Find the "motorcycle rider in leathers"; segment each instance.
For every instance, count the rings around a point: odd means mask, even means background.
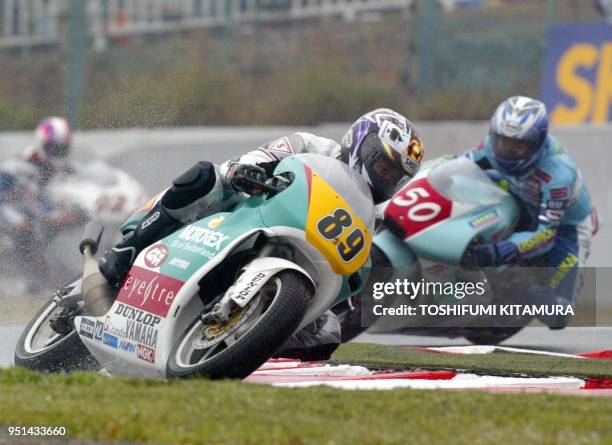
[[[554,305],[574,305],[580,282],[580,268],[584,266],[590,247],[592,233],[596,231],[597,218],[580,171],[563,146],[548,131],[548,117],[544,104],[537,100],[522,96],[513,96],[500,104],[491,118],[489,134],[477,148],[465,153],[517,199],[521,207],[521,219],[515,232],[507,239],[492,243],[476,244],[469,248],[479,267],[494,267],[513,263],[526,266],[544,268],[539,270],[538,275],[542,275],[545,270],[550,275],[543,285],[531,284],[528,280],[516,285],[529,288],[514,289],[517,296],[525,299],[524,303]],[[569,315],[543,315],[539,319],[552,328],[563,328],[569,321]]]
[[[152,243],[173,232],[183,225],[211,214],[230,209],[240,198],[242,193],[253,194],[259,192],[246,177],[264,180],[272,175],[275,167],[283,158],[296,153],[315,153],[340,160],[362,174],[369,186],[375,203],[383,202],[392,196],[399,183],[412,177],[416,172],[423,157],[423,145],[411,122],[400,114],[389,109],[376,109],[362,116],[349,128],[340,145],[333,140],[306,133],[295,133],[277,139],[241,156],[229,160],[217,167],[208,161],[201,161],[176,178],[141,221],[135,230],[126,234],[121,242],[105,253],[99,262],[100,270],[112,287],[118,288],[139,252]],[[336,317],[330,310],[312,324],[292,337],[282,349],[284,356],[296,355],[305,358],[327,358],[340,342],[340,328]],[[307,349],[313,354],[308,357]]]
[[[18,268],[24,272],[31,290],[45,289],[48,284],[46,274],[47,267],[40,249],[38,237],[34,234],[36,227],[42,227],[47,240],[55,233],[74,226],[79,226],[85,221],[85,215],[77,209],[66,209],[53,206],[47,198],[45,190],[49,182],[60,172],[68,173],[72,171],[69,161],[72,141],[72,131],[67,120],[61,117],[48,117],[41,120],[35,129],[35,141],[20,156],[7,159],[0,167],[3,178],[4,199],[0,199],[0,212],[13,214],[13,218],[4,218],[5,229],[16,245],[15,259],[24,266]]]

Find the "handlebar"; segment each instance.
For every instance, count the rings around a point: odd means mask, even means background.
[[[262,180],[260,176],[252,176],[245,174],[240,174],[234,178],[233,184],[235,188],[249,195],[255,195],[261,193],[267,193],[272,196],[281,192],[287,188],[292,182],[292,177],[291,179],[281,175],[271,177]]]

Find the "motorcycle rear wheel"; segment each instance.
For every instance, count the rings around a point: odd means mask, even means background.
[[[245,308],[248,318],[241,322],[241,327],[221,341],[206,349],[196,349],[193,343],[203,338],[206,327],[200,318],[195,319],[177,340],[170,354],[166,370],[167,376],[183,378],[198,375],[212,379],[231,378],[243,379],[258,368],[276,352],[295,331],[305,314],[312,296],[311,285],[301,274],[288,269],[272,276]]]
[[[17,342],[14,359],[16,365],[42,372],[68,372],[78,370],[94,370],[99,368],[99,364],[87,349],[80,339],[76,330],[72,330],[66,335],[57,334],[49,324],[50,318],[63,309],[55,299],[51,298],[38,312],[27,325]]]

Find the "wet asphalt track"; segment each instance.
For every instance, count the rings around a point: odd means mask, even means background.
[[[123,168],[139,180],[151,194],[164,189],[171,180],[196,161],[205,159],[217,163],[245,152],[268,140],[297,130],[310,131],[319,135],[340,139],[346,127],[341,125],[328,125],[315,128],[290,128],[278,127],[245,129],[221,128],[167,130],[134,130],[78,134],[76,138],[77,152],[81,157],[102,157],[112,164]],[[577,159],[601,215],[608,221],[594,242],[589,263],[594,266],[612,266],[612,254],[609,248],[612,243],[612,189],[608,185],[609,168],[612,164],[612,153],[606,143],[612,135],[612,127],[586,127],[574,129],[560,129],[557,133],[563,143],[581,152]],[[503,345],[572,353],[585,352],[612,348],[612,328],[573,328],[560,331],[551,331],[546,328],[526,328]],[[447,152],[457,152],[475,145],[486,131],[486,123],[449,123],[443,128],[430,124],[422,124],[418,127],[426,145],[427,158],[433,158]],[[463,340],[426,337],[373,335],[360,336],[358,341],[429,346],[468,344]],[[0,325],[0,366],[11,365],[15,344],[23,328],[20,324]],[[13,152],[29,140],[30,134],[0,134],[0,144],[6,152]],[[612,305],[612,296],[606,291],[612,288],[612,274],[598,274],[598,304]]]

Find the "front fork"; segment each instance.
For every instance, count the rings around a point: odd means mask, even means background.
[[[215,304],[211,312],[205,316],[206,321],[210,319],[220,323],[226,323],[237,306],[244,308],[256,296],[258,292],[272,276],[283,270],[291,269],[301,273],[312,285],[314,289],[316,287],[315,283],[311,276],[302,268],[296,264],[286,259],[267,256],[272,253],[274,246],[266,245],[262,249],[259,255],[242,268],[240,275],[233,285],[229,287],[219,302]]]

